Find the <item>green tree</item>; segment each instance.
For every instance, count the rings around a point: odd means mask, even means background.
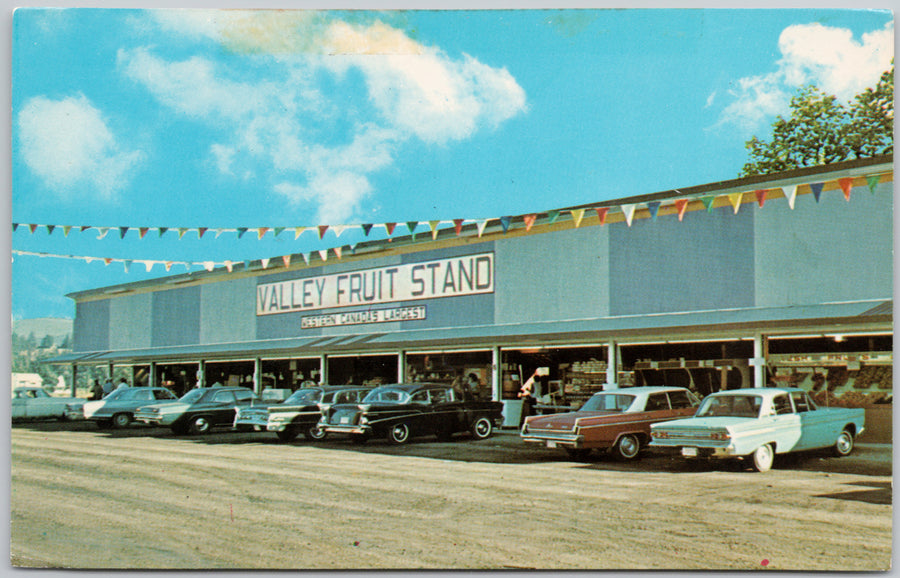
[[[825,94],[813,85],[802,87],[790,102],[791,116],[787,119],[779,115],[772,126],[772,140],[767,142],[755,136],[745,143],[750,159],[743,168],[740,176],[747,176],[780,172],[787,170],[893,153],[893,62],[891,69],[883,74],[875,87],[866,89],[845,106],[834,96]]]

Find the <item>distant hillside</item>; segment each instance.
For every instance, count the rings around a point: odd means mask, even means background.
[[[13,325],[12,332],[26,339],[32,333],[38,341],[49,335],[57,343],[67,336],[71,336],[73,329],[73,320],[61,318],[38,318],[36,319],[30,319],[14,320]]]

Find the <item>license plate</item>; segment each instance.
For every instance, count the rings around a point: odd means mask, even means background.
[[[546,446],[549,448],[555,448],[557,447],[557,443],[554,441],[547,441]]]
[[[688,457],[696,457],[697,455],[697,448],[693,447],[683,447],[681,452],[683,456]]]
[[[346,416],[340,418],[340,423],[343,424],[349,424],[350,420],[350,418]]]

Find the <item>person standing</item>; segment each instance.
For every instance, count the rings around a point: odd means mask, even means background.
[[[104,397],[113,391],[115,388],[111,377],[107,378],[107,379],[102,387],[102,392]]]
[[[90,400],[100,400],[103,398],[104,392],[103,386],[98,382],[100,380],[94,379],[91,387],[91,391]]]
[[[518,395],[519,398],[523,401],[519,427],[521,429],[526,417],[533,414],[534,407],[537,401],[535,395],[535,381],[539,371],[535,370],[531,377],[523,384]]]
[[[120,381],[116,389],[120,389],[129,387],[127,382],[125,378],[120,378]]]

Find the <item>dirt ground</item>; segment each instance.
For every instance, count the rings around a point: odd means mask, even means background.
[[[166,429],[135,426],[123,431],[98,431],[91,423],[44,423],[13,425],[11,432],[11,561],[13,566],[122,569],[599,569],[825,570],[864,571],[889,569],[892,555],[891,445],[859,444],[851,457],[833,458],[821,453],[782,457],[771,471],[761,474],[744,470],[738,462],[691,467],[676,456],[653,453],[634,463],[621,463],[599,454],[581,463],[568,461],[562,452],[523,444],[515,431],[504,431],[483,442],[461,436],[446,444],[423,438],[401,448],[376,439],[361,447],[335,437],[317,445],[299,440],[286,445],[267,432],[236,433],[223,430],[204,437],[177,437]]]

